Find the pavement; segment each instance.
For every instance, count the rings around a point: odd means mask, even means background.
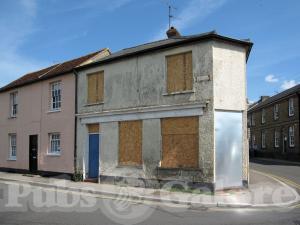
[[[95,196],[104,198],[123,199],[125,198],[130,201],[134,201],[140,203],[165,203],[173,205],[189,206],[193,208],[206,207],[234,207],[238,208],[243,207],[251,208],[272,207],[280,207],[291,206],[299,202],[300,198],[298,193],[291,187],[278,179],[259,171],[251,170],[250,175],[250,183],[248,188],[216,192],[215,194],[207,193],[190,193],[174,191],[169,191],[161,189],[149,189],[133,187],[91,183],[83,182],[74,182],[69,180],[65,180],[53,178],[47,178],[36,175],[31,175],[12,173],[0,172],[0,181],[5,182],[15,182],[28,185],[67,191],[72,192],[77,192],[83,194],[91,194]]]
[[[42,183],[40,177],[32,177],[29,180],[34,183],[41,182],[42,184],[31,185],[27,184],[29,181],[6,181],[7,177],[0,181],[0,224],[9,225],[30,225],[34,224],[57,225],[97,225],[101,224],[105,225],[110,224],[117,225],[122,224],[131,225],[136,224],[147,225],[152,224],[175,225],[193,225],[197,224],[212,225],[300,225],[300,204],[293,204],[289,206],[279,207],[244,207],[240,208],[234,207],[191,207],[190,205],[172,204],[161,202],[146,201],[142,202],[131,200],[124,195],[126,192],[126,187],[120,188],[123,192],[119,194],[119,198],[112,196],[93,194],[84,192],[64,190],[59,188],[47,187],[47,185],[53,183],[46,177]],[[278,184],[277,179],[272,179],[273,175],[292,181],[296,183],[300,176],[300,166],[296,167],[286,164],[275,165],[274,163],[269,164],[265,162],[251,162],[250,187],[250,193],[257,184],[261,190],[257,193],[267,192],[261,201],[265,203],[270,200],[269,192],[273,191],[275,197],[278,196],[278,191],[283,192],[288,189],[281,189],[282,185],[280,179]],[[63,183],[63,180],[54,179],[57,185],[63,186],[67,184],[72,188],[75,184],[71,183]],[[225,195],[233,197],[237,197],[236,193],[224,192],[216,195]],[[99,184],[77,183],[75,185],[90,187]],[[13,204],[19,195],[21,201],[16,205]],[[271,185],[272,184],[279,189],[272,190]],[[26,179],[26,176],[18,176],[18,178]],[[13,201],[8,203],[9,195]],[[254,202],[261,204],[255,200]]]

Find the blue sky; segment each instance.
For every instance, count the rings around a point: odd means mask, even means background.
[[[183,35],[193,34],[215,30],[220,34],[236,38],[249,38],[255,43],[248,62],[247,72],[248,78],[248,96],[251,101],[257,100],[260,95],[272,95],[300,82],[300,0],[279,1],[275,0],[84,0],[0,0],[0,6],[0,86],[4,85],[25,73],[98,50],[107,46],[113,51],[159,39],[164,38],[168,23],[167,10],[167,2],[171,2],[176,8],[174,12],[175,18],[173,23]]]

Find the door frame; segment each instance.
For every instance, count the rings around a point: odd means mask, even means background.
[[[87,171],[85,179],[92,179],[89,177],[90,171],[89,172],[90,161],[89,157],[90,151],[90,146],[89,137],[90,135],[94,135],[97,134],[98,136],[99,146],[98,150],[99,154],[98,161],[98,175],[97,179],[99,178],[100,172],[100,158],[101,142],[101,133],[100,131],[98,132],[94,132],[88,133],[87,138],[88,142],[87,140],[87,158],[86,163],[87,161],[87,167],[86,167],[88,171]]]
[[[244,145],[245,134],[244,133],[245,126],[243,116],[244,118],[244,113],[243,111],[235,110],[221,110],[215,109],[214,112],[214,176],[215,190],[221,190],[231,188],[242,187],[243,185],[243,171]],[[236,186],[234,185],[224,186],[220,188],[218,185],[217,179],[219,175],[217,169],[218,154],[217,145],[217,137],[216,122],[217,124],[216,117],[216,113],[231,113],[240,114],[241,118],[241,143],[242,152],[241,153],[241,160],[240,164],[241,176],[240,185]]]
[[[29,135],[29,171],[32,173],[36,173],[38,170],[38,148],[39,150],[38,145],[38,136],[40,135],[36,134],[32,134],[34,135]],[[36,136],[36,161],[35,159],[36,166],[35,164],[36,169],[34,170],[31,168],[33,167],[32,162],[32,152],[31,154],[32,150],[31,152],[32,148],[31,139],[33,137]]]

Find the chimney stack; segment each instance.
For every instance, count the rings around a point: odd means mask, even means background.
[[[261,96],[260,102],[262,102],[268,99],[270,97],[268,96]]]
[[[169,38],[173,38],[180,37],[181,36],[179,32],[178,33],[177,29],[172,26],[171,28],[170,26],[170,28],[166,33],[168,37]]]

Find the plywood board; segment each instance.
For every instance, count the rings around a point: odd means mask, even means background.
[[[98,72],[90,74],[87,75],[88,85],[87,90],[88,88],[88,101],[87,101],[89,104],[102,102],[103,101],[104,93],[104,71],[99,71],[101,72]]]
[[[181,118],[166,118],[161,120],[162,124],[162,167],[169,168],[198,168],[199,142],[199,122],[198,117],[183,117]]]
[[[193,88],[193,69],[192,56],[192,52],[187,52],[189,53],[185,53],[184,66],[185,82],[185,90],[192,90]]]
[[[192,90],[193,82],[192,61],[192,52],[186,52],[188,53],[184,53],[168,56],[166,57],[167,65],[167,92],[169,93],[188,90]]]
[[[91,133],[99,133],[100,131],[100,127],[98,123],[96,124],[90,124],[86,125],[88,126],[88,132]]]
[[[198,133],[199,123],[199,118],[196,116],[192,117],[185,117],[167,118],[161,119],[162,134],[196,134]]]
[[[121,121],[123,122],[119,122],[119,163],[120,165],[133,166],[137,166],[142,165],[142,121]]]

